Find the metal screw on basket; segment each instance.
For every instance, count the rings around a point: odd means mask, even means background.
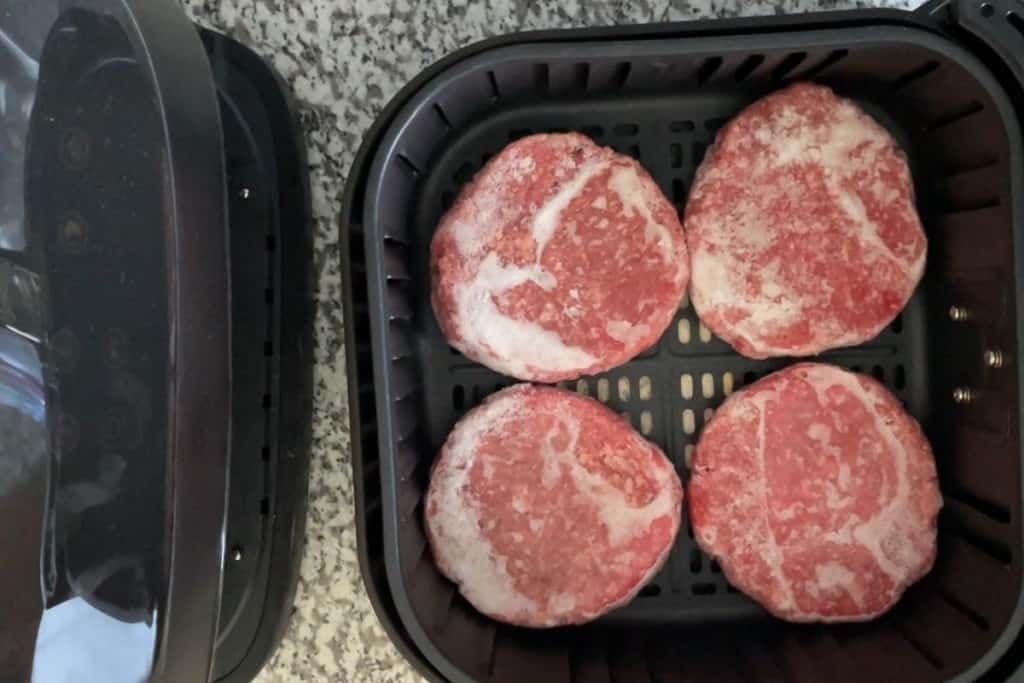
[[[240,197],[244,200],[248,200],[251,196],[251,192],[250,188],[246,187],[241,189],[240,193]]]
[[[972,402],[975,397],[975,393],[970,387],[956,387],[953,391],[953,399],[955,403],[962,404],[966,404]]]
[[[1004,357],[1002,351],[995,349],[991,349],[984,352],[983,357],[984,364],[988,367],[993,368],[1002,368],[1004,361]]]
[[[964,307],[953,305],[949,310],[949,316],[952,321],[957,322],[962,322],[968,319],[969,315],[969,311]]]
[[[234,561],[238,561],[242,560],[244,556],[244,552],[241,546],[235,545],[231,550],[231,557]]]

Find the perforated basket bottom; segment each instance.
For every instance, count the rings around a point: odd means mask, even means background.
[[[443,211],[450,205],[459,188],[492,156],[511,140],[536,132],[579,130],[601,143],[640,160],[681,213],[695,171],[718,128],[748,102],[733,93],[714,93],[698,98],[653,97],[645,100],[587,100],[585,105],[566,102],[528,104],[499,112],[464,130],[436,160],[421,186],[413,238],[420,244],[412,251],[422,255],[411,281],[428,283],[427,245]],[[794,361],[787,359],[756,361],[740,356],[699,322],[693,308],[684,300],[676,317],[657,345],[631,362],[607,373],[560,384],[601,401],[628,418],[634,427],[664,450],[686,482],[689,458],[702,427],[729,393]],[[698,549],[684,511],[684,527],[663,570],[632,603],[603,618],[603,623],[706,623],[710,620],[759,619],[767,615],[758,605],[728,585],[717,564]],[[491,393],[514,382],[469,361],[448,346],[434,320],[427,286],[415,293],[420,331],[419,360],[428,399],[424,405],[429,444],[436,453],[457,419]],[[819,359],[874,376],[894,391],[916,416],[926,412],[926,375],[914,368],[924,368],[925,314],[920,291],[900,317],[876,339],[861,346],[825,353]],[[867,102],[865,106],[902,141],[907,138]]]

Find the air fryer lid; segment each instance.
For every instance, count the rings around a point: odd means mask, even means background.
[[[227,299],[222,149],[212,77],[196,33],[173,0],[0,0],[0,519],[0,668],[16,680],[138,681],[152,675],[204,681],[208,674],[219,594],[228,415]]]

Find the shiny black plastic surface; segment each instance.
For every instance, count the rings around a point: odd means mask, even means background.
[[[195,31],[174,0],[0,0],[0,517],[0,679],[116,683],[168,678],[204,681],[209,674],[220,594],[230,411],[224,177],[219,118],[209,67]],[[188,92],[170,93],[169,84],[188,81]]]
[[[62,658],[49,656],[50,650],[84,646],[90,639],[81,631],[116,633],[130,665],[108,673],[108,680],[128,680],[145,670],[155,645],[157,596],[163,581],[165,458],[167,437],[168,317],[164,242],[157,231],[162,224],[165,151],[160,116],[145,70],[133,57],[128,39],[115,19],[73,8],[57,19],[43,52],[26,168],[26,224],[29,249],[44,283],[48,303],[43,340],[52,340],[50,384],[51,423],[56,420],[57,432],[51,464],[51,494],[43,552],[43,588],[47,602],[38,637],[36,669],[63,666]]]

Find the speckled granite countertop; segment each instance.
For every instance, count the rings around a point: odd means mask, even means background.
[[[780,0],[470,0],[453,0],[447,3],[412,0],[182,0],[194,20],[234,37],[269,58],[289,83],[298,101],[308,146],[316,233],[317,294],[314,445],[306,545],[293,618],[284,641],[259,678],[261,682],[323,681],[392,683],[421,680],[391,644],[378,622],[362,585],[356,550],[343,343],[343,317],[337,244],[341,194],[348,169],[364,132],[391,97],[423,68],[457,48],[491,35],[525,29],[686,20],[712,16],[732,16],[870,6],[912,7],[921,0]]]

